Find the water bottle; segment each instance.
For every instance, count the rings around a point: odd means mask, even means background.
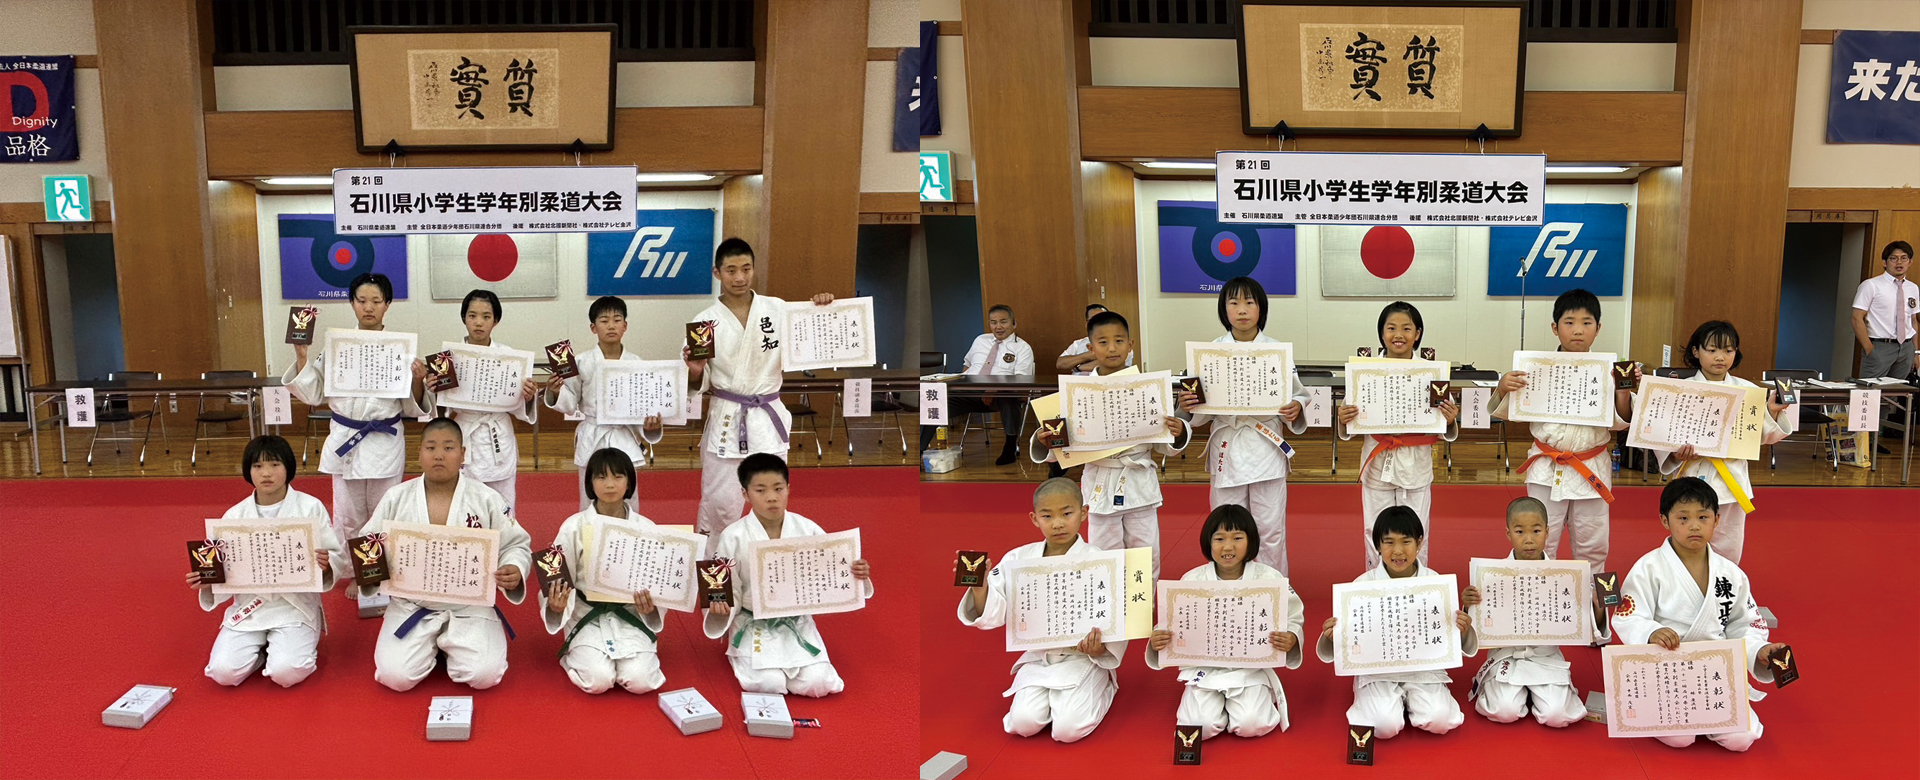
[[[948,430],[946,426],[941,426],[937,428],[933,448],[941,450],[947,449],[948,445]]]
[[[1620,471],[1622,462],[1622,455],[1620,446],[1616,445],[1611,449],[1612,463],[1612,471],[1616,474]]]

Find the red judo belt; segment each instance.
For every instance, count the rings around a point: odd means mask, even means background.
[[[1437,443],[1440,439],[1438,435],[1430,434],[1422,435],[1374,435],[1375,448],[1368,456],[1364,463],[1361,471],[1363,475],[1368,474],[1368,469],[1375,458],[1389,451],[1399,448],[1417,446],[1431,446]]]
[[[1605,454],[1609,452],[1611,442],[1602,444],[1592,449],[1576,453],[1570,453],[1558,450],[1535,438],[1534,444],[1541,451],[1527,458],[1520,471],[1525,474],[1536,459],[1547,458],[1559,464],[1570,466],[1595,489],[1606,502],[1610,504],[1615,500],[1609,487],[1586,466],[1584,460]]]

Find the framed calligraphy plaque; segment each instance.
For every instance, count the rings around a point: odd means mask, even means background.
[[[358,151],[376,154],[391,141],[409,149],[567,149],[577,138],[587,150],[601,151],[613,148],[614,48],[615,24],[597,25],[454,27],[348,27]]]

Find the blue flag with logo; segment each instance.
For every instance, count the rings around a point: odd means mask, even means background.
[[[78,159],[75,95],[75,58],[70,56],[0,56],[0,104],[7,107],[0,130],[0,162],[58,162]]]
[[[348,300],[347,284],[362,273],[384,273],[393,285],[395,301],[408,298],[407,241],[405,236],[382,236],[340,235],[335,232],[334,214],[281,214],[278,218],[281,277],[281,298],[288,300]]]
[[[1218,293],[1228,280],[1241,276],[1253,277],[1269,295],[1296,295],[1297,286],[1295,231],[1293,225],[1221,224],[1217,219],[1217,205],[1211,202],[1158,201],[1157,206],[1161,291],[1171,293]]]
[[[1920,144],[1920,32],[1844,31],[1835,33],[1832,60],[1827,141],[1833,143]]]
[[[1529,297],[1553,297],[1572,289],[1585,289],[1599,297],[1622,296],[1624,284],[1627,208],[1624,204],[1545,204],[1542,227],[1491,227],[1489,236],[1488,296],[1522,296],[1524,268],[1524,294]]]
[[[709,209],[637,210],[637,231],[621,233],[589,233],[587,239],[587,295],[610,296],[712,295],[713,291],[712,260],[715,249],[715,210]]]

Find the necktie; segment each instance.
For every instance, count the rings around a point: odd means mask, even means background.
[[[990,372],[999,353],[1002,346],[1002,342],[996,341],[986,360],[980,366],[976,368],[975,375],[985,375]]]

